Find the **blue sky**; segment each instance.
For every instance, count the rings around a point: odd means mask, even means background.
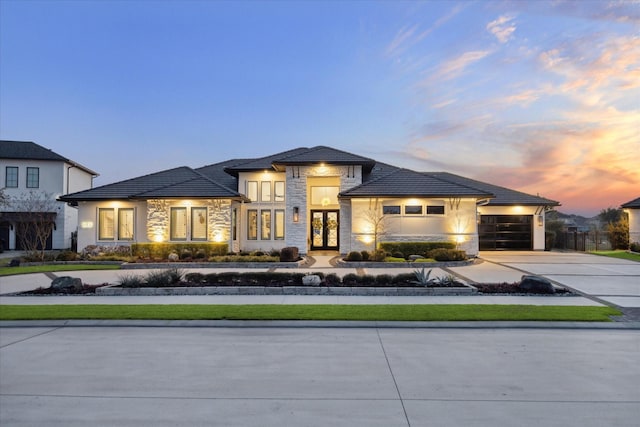
[[[0,138],[35,141],[100,173],[96,186],[182,165],[197,167],[232,158],[262,156],[297,147],[327,145],[400,166],[427,171],[444,170],[558,200],[562,211],[590,215],[640,196],[640,4],[636,1],[474,1],[352,1],[28,1],[0,0]]]

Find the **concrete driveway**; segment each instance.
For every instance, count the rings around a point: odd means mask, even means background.
[[[331,426],[368,427],[423,426],[521,426],[571,427],[636,426],[640,415],[640,366],[637,362],[640,332],[636,330],[510,329],[209,328],[67,327],[59,328],[0,328],[0,425],[7,427],[56,425],[65,426]]]
[[[488,263],[510,269],[513,275],[519,275],[527,273],[544,276],[551,280],[602,300],[623,307],[640,307],[640,263],[636,262],[582,253],[566,252],[483,252],[479,256]],[[508,275],[508,271],[504,270],[503,274]],[[484,268],[492,269],[490,265]]]

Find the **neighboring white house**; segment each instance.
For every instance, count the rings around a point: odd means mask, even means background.
[[[77,209],[57,199],[64,195],[92,188],[93,178],[98,175],[89,169],[40,145],[30,142],[0,140],[0,186],[10,200],[22,197],[26,193],[33,192],[40,196],[49,195],[52,201],[53,211],[47,213],[55,226],[45,249],[66,249],[71,247],[71,234],[77,230]],[[0,237],[5,249],[22,249],[20,239],[16,234],[20,228],[15,226],[29,216],[11,204],[0,211]]]
[[[235,159],[198,168],[181,167],[135,178],[60,197],[63,201],[79,206],[78,249],[93,245],[113,245],[137,242],[227,242],[231,251],[272,250],[295,245],[301,253],[323,250],[344,253],[356,250],[372,250],[375,241],[451,241],[474,256],[480,250],[514,249],[519,250],[545,250],[544,218],[546,210],[559,202],[450,174],[418,172],[393,166],[354,154],[323,146],[291,150],[258,159]],[[373,218],[382,218],[384,229],[374,226]]]
[[[640,197],[635,199],[621,205],[621,206],[628,215],[629,219],[629,243],[640,243]]]

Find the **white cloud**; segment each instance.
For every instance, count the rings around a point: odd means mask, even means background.
[[[486,25],[486,29],[497,38],[500,43],[506,43],[512,36],[516,29],[516,25],[512,22],[514,17],[504,15]]]

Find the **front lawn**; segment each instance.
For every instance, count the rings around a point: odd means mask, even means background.
[[[610,307],[578,306],[490,305],[2,305],[0,312],[0,320],[104,319],[150,319],[173,320],[335,320],[358,321],[587,321],[610,322],[609,316],[621,315],[619,311]]]
[[[603,256],[640,262],[640,254],[630,252],[622,250],[614,250],[612,251],[596,251],[590,252],[591,254]]]
[[[15,275],[20,274],[41,273],[63,271],[97,270],[116,270],[120,269],[120,265],[116,264],[43,264],[43,265],[8,267],[0,267],[0,276]]]

